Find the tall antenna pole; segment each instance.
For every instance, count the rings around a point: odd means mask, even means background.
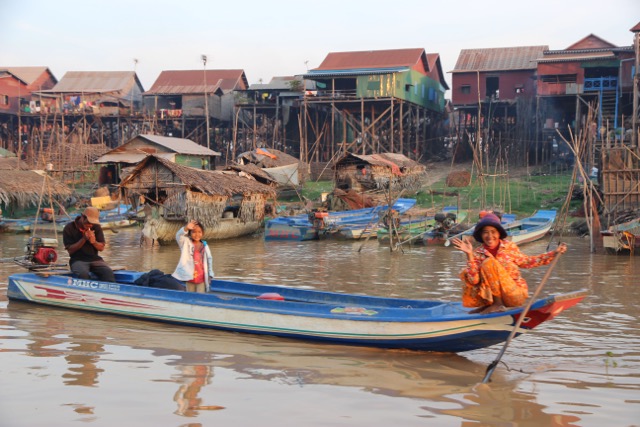
[[[208,98],[207,89],[206,70],[207,56],[202,53],[201,58],[203,62],[204,89],[205,108],[206,130],[207,148],[210,148],[210,132],[209,119]]]
[[[639,130],[638,125],[638,117],[640,112],[638,111],[640,94],[639,92],[640,78],[640,31],[634,31],[634,45],[635,65],[633,79],[633,105],[632,128],[632,144],[635,150],[637,150],[638,144],[638,134]]]
[[[136,88],[136,78],[135,80],[137,69],[138,60],[137,58],[133,58],[134,68],[134,82],[131,91],[131,96],[130,115],[133,116],[134,114],[134,92]]]

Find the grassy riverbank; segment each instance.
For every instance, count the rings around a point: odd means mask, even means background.
[[[472,175],[471,183],[464,187],[447,187],[447,177],[453,169],[446,165],[433,165],[428,169],[427,178],[419,191],[414,194],[404,194],[403,197],[416,197],[418,207],[439,209],[445,206],[458,206],[471,212],[475,212],[485,209],[492,209],[515,214],[519,217],[527,216],[540,209],[556,209],[560,213],[572,184],[571,170],[554,170],[550,168],[521,168],[505,173],[486,176],[484,188],[476,175]],[[323,192],[331,192],[334,184],[330,181],[308,182],[305,185],[301,195],[312,201],[318,201]],[[571,210],[577,209],[581,204],[581,200],[572,200]],[[456,171],[465,170],[463,165]]]

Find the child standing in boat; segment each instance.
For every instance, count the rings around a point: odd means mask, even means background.
[[[214,276],[212,264],[212,256],[209,248],[206,242],[201,240],[204,233],[204,228],[197,220],[190,220],[185,227],[179,229],[175,236],[181,251],[179,262],[172,276],[177,279],[186,282],[186,290],[190,292],[198,292],[203,293],[209,291],[210,281]]]

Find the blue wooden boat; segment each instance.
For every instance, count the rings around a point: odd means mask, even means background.
[[[505,225],[505,229],[511,241],[520,244],[532,242],[543,238],[551,229],[555,221],[556,215],[556,210],[537,210],[532,216],[511,222]]]
[[[370,208],[336,212],[316,212],[286,217],[280,217],[269,220],[265,225],[264,240],[288,240],[297,241],[316,240],[322,237],[329,235],[347,224],[352,225],[356,224],[366,226],[366,224],[377,222],[380,216],[387,212],[387,206],[383,205]],[[406,199],[400,198],[391,207],[401,214],[417,204],[415,199]]]
[[[5,219],[5,227],[6,231],[19,233],[48,232],[55,231],[62,232],[67,223],[73,220],[80,212],[76,212],[68,215],[55,217],[55,220],[39,218],[17,219]],[[104,230],[121,228],[136,224],[135,212],[130,205],[120,204],[119,206],[110,210],[101,210],[99,215],[101,226]]]
[[[69,272],[44,271],[19,273],[9,276],[7,295],[11,301],[23,301],[51,306],[165,322],[182,325],[267,335],[326,343],[445,352],[461,352],[490,346],[506,340],[522,312],[522,307],[485,315],[473,314],[456,302],[387,298],[337,293],[218,280],[212,281],[210,293],[197,293],[135,285],[134,281],[144,273],[132,271],[115,271],[117,283],[111,283],[74,278]],[[519,336],[581,301],[586,295],[585,290],[567,294],[550,296],[534,302],[517,332]]]
[[[512,219],[505,214],[502,218],[502,223],[503,227],[507,233],[507,240],[511,240],[515,243],[522,244],[536,241],[543,238],[551,229],[555,221],[556,215],[556,210],[538,210],[532,216],[520,219]],[[448,246],[450,241],[453,237],[466,236],[472,236],[475,226],[458,235],[449,237],[444,244]]]

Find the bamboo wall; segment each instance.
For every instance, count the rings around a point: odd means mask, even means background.
[[[602,189],[605,212],[615,218],[616,214],[640,209],[640,159],[637,149],[633,150],[627,147],[608,148],[604,154],[602,176]]]

